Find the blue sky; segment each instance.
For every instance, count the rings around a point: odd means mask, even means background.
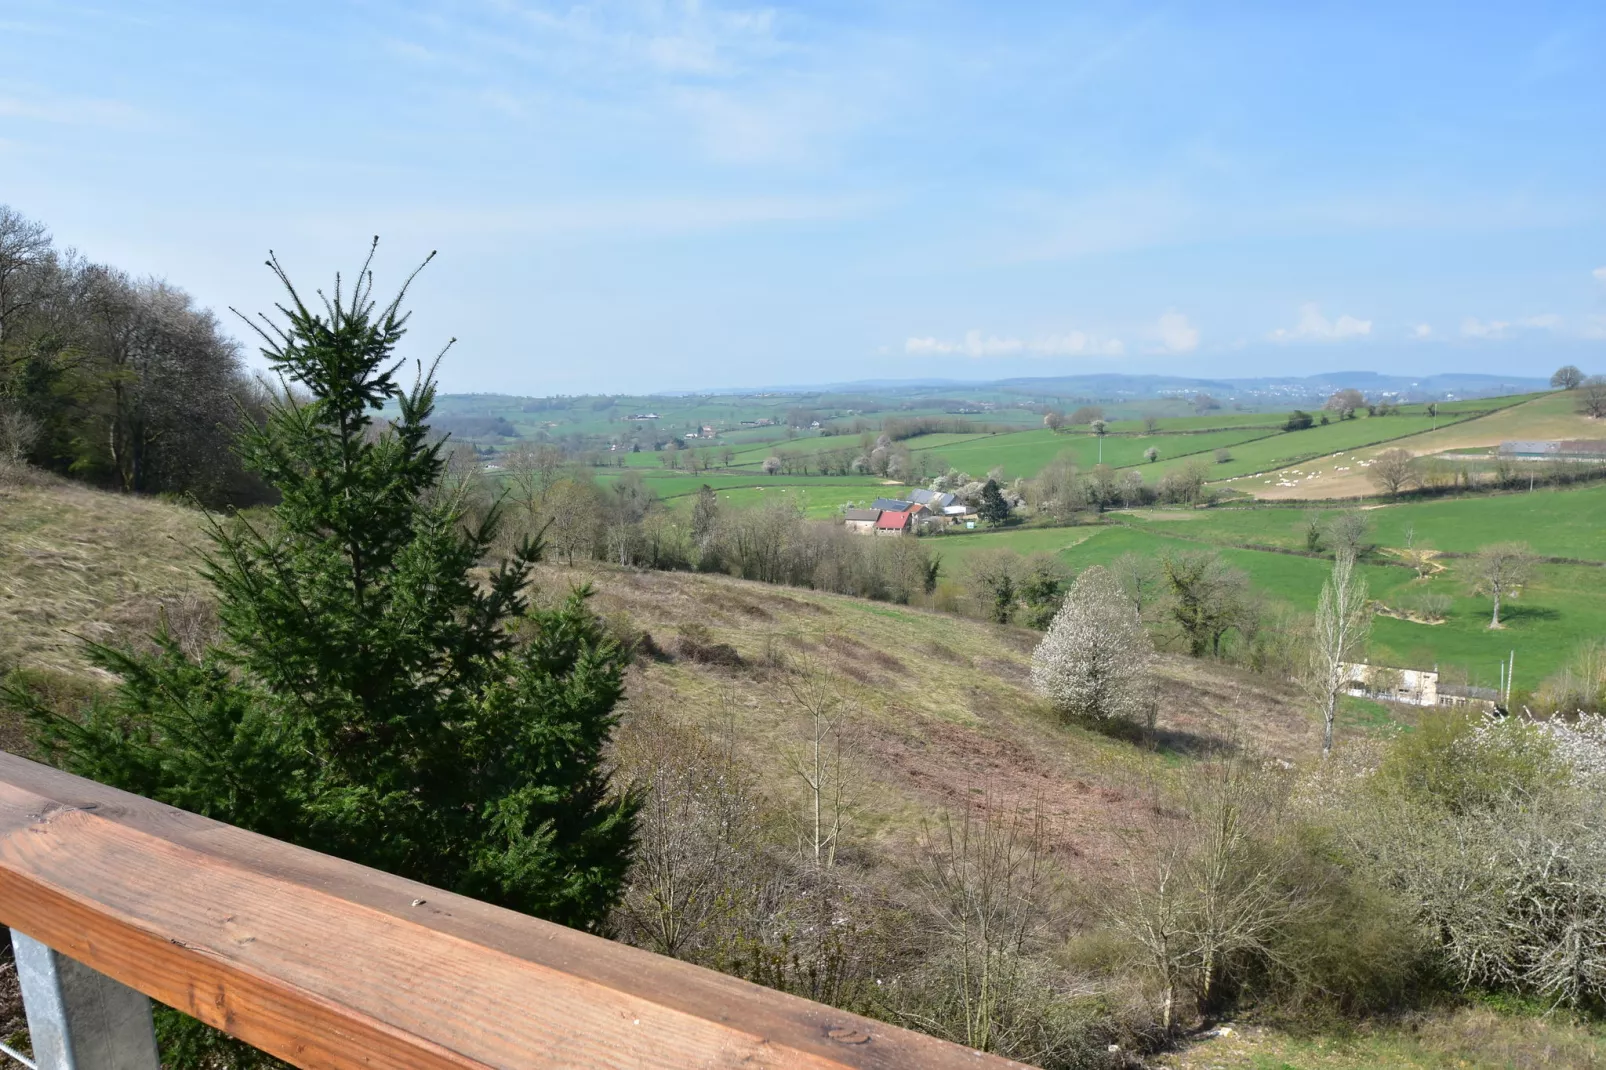
[[[414,290],[416,351],[459,338],[441,373],[446,389],[535,393],[669,389],[939,375],[969,379],[1118,370],[1214,376],[1360,369],[1545,374],[1563,360],[1606,372],[1606,8],[1599,3],[1178,4],[716,3],[120,3],[103,6],[0,0],[0,201],[50,224],[58,239],[93,257],[172,280],[215,308],[265,309],[276,294],[261,262],[269,247],[309,286],[360,262],[370,236],[380,234],[379,288],[395,283],[431,248],[440,253]]]

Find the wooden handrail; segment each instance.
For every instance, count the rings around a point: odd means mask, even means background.
[[[242,830],[0,752],[0,921],[135,989],[307,1070],[568,1067],[1000,1068],[1017,1064]]]

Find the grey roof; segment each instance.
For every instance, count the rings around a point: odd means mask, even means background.
[[[878,498],[872,503],[871,508],[880,511],[906,511],[913,505],[912,501],[882,498]]]
[[[844,519],[850,521],[866,521],[873,522],[877,520],[880,514],[880,510],[871,508],[849,508],[844,511]]]
[[[924,489],[918,489],[911,492],[909,497],[912,502],[925,505],[931,508],[943,508],[951,504],[954,500],[954,495],[946,492],[940,492]]]

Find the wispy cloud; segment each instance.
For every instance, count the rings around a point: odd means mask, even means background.
[[[931,336],[908,338],[904,345],[905,353],[913,355],[960,355],[978,358],[1017,356],[1121,356],[1125,351],[1125,346],[1119,338],[1103,338],[1075,330],[1060,334],[1052,334],[1030,339],[1008,336],[984,335],[980,330],[970,330],[961,339],[943,339]]]
[[[638,236],[711,232],[750,227],[840,220],[864,213],[874,202],[873,198],[849,196],[622,196],[550,201],[535,207],[511,204],[470,209],[435,208],[409,204],[369,212],[375,227],[387,235],[435,235],[548,237],[616,233]],[[301,226],[314,229],[337,224],[338,220],[315,215],[302,218]]]
[[[1592,277],[1601,284],[1606,285],[1606,266],[1598,267],[1592,271]]]
[[[1269,340],[1279,342],[1308,341],[1333,341],[1365,337],[1371,334],[1372,320],[1363,320],[1347,314],[1330,319],[1323,315],[1318,304],[1308,303],[1301,306],[1299,319],[1293,328],[1279,328],[1272,331],[1267,336]]]
[[[133,129],[150,125],[150,117],[134,106],[121,100],[98,98],[53,96],[30,92],[24,96],[0,95],[0,118],[22,119],[53,124]]]
[[[1434,333],[1432,326],[1426,323],[1419,323],[1409,330],[1410,336],[1417,339],[1424,339],[1431,338]]]
[[[1461,333],[1464,337],[1476,339],[1504,339],[1524,330],[1541,330],[1565,334],[1566,324],[1561,315],[1546,313],[1515,320],[1484,320],[1470,316],[1461,324]]]

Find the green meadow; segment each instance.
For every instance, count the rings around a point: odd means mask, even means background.
[[[1378,506],[1366,510],[1375,542],[1384,547],[1404,548],[1409,537],[1418,545],[1462,554],[1496,541],[1525,541],[1540,555],[1606,562],[1606,485],[1556,489],[1547,488],[1503,494]],[[1167,532],[1218,542],[1253,543],[1295,549],[1304,549],[1304,509],[1284,507],[1220,507],[1208,510],[1135,510],[1126,515],[1132,523]],[[1325,519],[1336,513],[1336,508],[1314,510]],[[1606,596],[1606,575],[1602,576],[1602,594]]]
[[[1518,687],[1531,687],[1564,665],[1583,641],[1606,638],[1606,569],[1581,565],[1541,565],[1532,582],[1502,610],[1504,629],[1489,630],[1489,599],[1472,593],[1464,562],[1448,559],[1445,570],[1426,580],[1417,580],[1413,571],[1375,556],[1362,566],[1372,599],[1390,608],[1423,591],[1446,595],[1453,601],[1446,622],[1433,626],[1380,615],[1374,618],[1372,660],[1408,667],[1438,666],[1460,670],[1473,683],[1491,685],[1498,679],[1500,662],[1515,651]],[[1108,564],[1126,552],[1152,557],[1215,548],[1269,597],[1311,611],[1332,565],[1327,559],[1229,547],[1206,537],[1208,522],[1112,524],[1062,529],[1018,529],[936,539],[932,548],[942,554],[944,573],[955,576],[974,553],[1005,548],[1024,554],[1052,552],[1074,570]],[[1292,522],[1298,517],[1289,510],[1257,510],[1268,520]]]
[[[1431,431],[1471,417],[1465,413],[1442,413],[1437,417],[1405,414],[1351,419],[1291,432],[1278,432],[1231,448],[1231,459],[1225,463],[1211,463],[1209,479],[1215,480],[1272,471],[1301,461],[1391,441]],[[1162,451],[1162,460],[1152,467],[1158,476],[1187,462],[1180,458],[1167,461]]]

